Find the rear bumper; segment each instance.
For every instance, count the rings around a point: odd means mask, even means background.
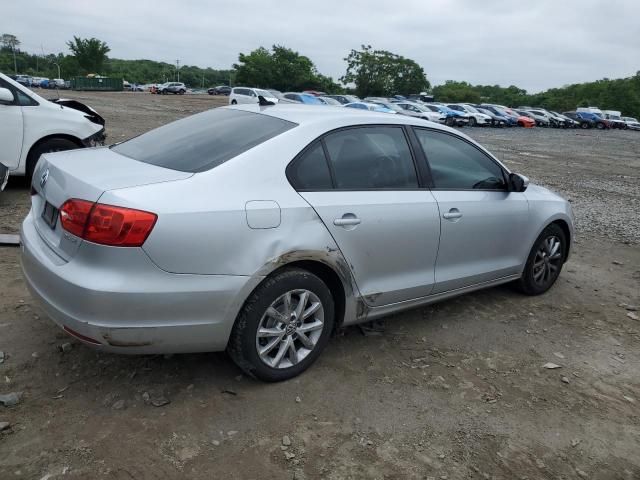
[[[188,275],[167,273],[155,266],[141,249],[132,248],[102,247],[84,241],[71,262],[66,262],[59,257],[45,244],[36,230],[31,212],[23,223],[21,230],[21,260],[25,281],[33,296],[40,301],[44,309],[54,322],[87,344],[104,351],[132,354],[173,353],[220,351],[225,349],[236,316],[246,296],[261,281],[250,277],[225,275]]]

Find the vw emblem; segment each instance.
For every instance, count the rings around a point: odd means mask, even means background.
[[[41,188],[44,188],[49,176],[49,169],[46,169],[43,173],[40,178],[40,184]]]

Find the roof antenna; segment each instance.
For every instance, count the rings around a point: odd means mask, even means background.
[[[263,96],[259,95],[258,98],[260,107],[261,106],[266,106],[275,105],[275,103],[271,101],[265,99]]]

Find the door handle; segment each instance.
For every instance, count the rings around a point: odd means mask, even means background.
[[[345,217],[341,218],[338,218],[333,221],[334,225],[339,226],[354,226],[358,225],[362,222],[359,218],[355,217]]]
[[[443,214],[443,218],[449,220],[456,220],[462,218],[462,214],[457,208],[453,208],[449,210],[449,212]]]

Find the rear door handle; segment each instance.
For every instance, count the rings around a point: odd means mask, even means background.
[[[453,208],[449,210],[449,212],[443,214],[443,218],[449,220],[454,220],[462,218],[462,214],[457,208]]]
[[[355,217],[356,218],[348,217],[344,217],[342,218],[338,218],[333,221],[334,225],[339,226],[354,226],[358,225],[362,222],[359,218]]]

